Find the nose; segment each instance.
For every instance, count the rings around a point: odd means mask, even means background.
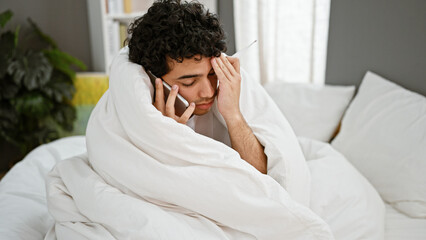
[[[209,79],[210,78],[205,77],[204,79],[203,77],[201,84],[200,83],[199,96],[201,98],[211,98],[214,94],[215,89],[213,86],[214,82],[213,84]]]

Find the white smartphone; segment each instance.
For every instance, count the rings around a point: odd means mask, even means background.
[[[177,116],[181,116],[185,111],[188,108],[189,104],[178,92],[175,102],[175,113]],[[171,88],[169,84],[168,84],[163,80],[162,80],[164,95],[164,99],[165,103],[166,103],[171,90]],[[156,88],[155,81],[157,77],[154,75],[149,71],[147,71],[147,73],[150,78],[152,85],[153,83],[154,89],[154,98],[153,98],[155,101],[155,95],[156,91],[155,90]]]

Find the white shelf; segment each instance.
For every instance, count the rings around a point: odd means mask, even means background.
[[[117,14],[107,13],[106,10],[105,0],[87,0],[89,26],[91,46],[91,52],[93,71],[109,73],[109,66],[114,56],[118,53],[121,42],[119,39],[120,35],[119,25],[120,23],[128,25],[136,19],[145,14],[143,11],[130,13],[123,13]]]
[[[88,13],[89,27],[91,46],[91,53],[93,70],[97,72],[107,72],[107,67],[109,63],[107,59],[108,59],[108,48],[107,50],[108,43],[107,34],[106,11],[105,0],[87,0]]]

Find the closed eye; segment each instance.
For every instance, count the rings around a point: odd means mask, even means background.
[[[193,85],[195,81],[192,82],[188,84],[182,83],[183,86],[188,87]]]

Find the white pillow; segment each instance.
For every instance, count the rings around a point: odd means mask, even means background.
[[[416,93],[407,90],[371,72],[367,72],[360,87],[359,92],[349,107],[342,121],[340,132],[332,143],[332,146],[345,155],[353,164],[376,188],[382,197],[386,201],[402,212],[412,217],[419,217],[426,218],[426,98]]]
[[[276,103],[291,125],[297,136],[301,136],[318,140],[325,142],[329,142],[333,136],[341,119],[343,114],[354,94],[355,86],[321,86],[309,84],[300,84],[280,82],[272,82],[264,86],[267,91]]]

